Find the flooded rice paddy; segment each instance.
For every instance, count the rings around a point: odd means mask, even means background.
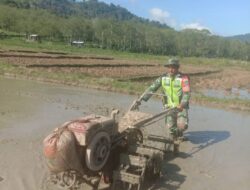
[[[0,78],[0,189],[7,190],[27,190],[44,189],[44,180],[48,172],[42,154],[42,141],[54,128],[69,120],[92,113],[108,115],[113,108],[119,108],[123,114],[136,97],[122,94],[71,87],[34,82],[30,81]],[[163,175],[154,185],[153,189],[184,190],[232,190],[237,189],[244,190],[248,190],[250,186],[250,166],[249,162],[250,152],[250,145],[249,141],[250,129],[250,118],[249,114],[242,114],[192,105],[189,113],[190,119],[189,129],[186,134],[190,140],[181,144],[180,153],[179,157],[170,157],[165,162],[163,170]],[[151,99],[150,101],[142,104],[144,111],[154,112],[158,112],[162,110],[160,101]],[[154,129],[147,129],[153,132],[164,134],[165,128],[162,126]]]

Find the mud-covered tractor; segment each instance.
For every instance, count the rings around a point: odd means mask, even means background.
[[[51,174],[49,181],[66,189],[74,189],[81,188],[82,184],[86,184],[94,189],[101,189],[104,181],[111,189],[141,189],[145,184],[145,178],[149,177],[152,178],[160,175],[165,154],[173,149],[177,144],[171,139],[162,136],[158,136],[150,134],[144,130],[144,127],[153,123],[160,118],[164,118],[168,114],[175,114],[177,109],[171,109],[165,110],[157,114],[151,114],[142,112],[138,110],[141,99],[133,102],[130,108],[121,119],[117,119],[118,110],[113,110],[110,117],[106,117],[98,115],[90,115],[70,121],[65,123],[44,139],[44,153],[47,165]]]

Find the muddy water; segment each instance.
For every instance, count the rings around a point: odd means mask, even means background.
[[[42,154],[42,140],[48,134],[57,126],[70,119],[91,113],[95,113],[108,115],[112,108],[119,108],[123,113],[135,97],[120,94],[55,85],[44,84],[35,82],[0,78],[0,190],[14,190],[18,189],[25,190],[44,189],[44,178],[47,173]],[[192,106],[190,113],[190,128],[186,134],[190,140],[181,144],[181,151],[178,157],[169,156],[163,168],[163,177],[156,182],[154,189],[207,190],[226,190],[235,189],[248,190],[250,186],[250,166],[249,162],[250,152],[249,133],[250,135],[250,116],[214,109],[196,106]],[[161,104],[159,101],[152,100],[143,106],[144,111],[156,112],[161,110]],[[164,127],[151,130],[155,133],[159,133],[164,134]]]

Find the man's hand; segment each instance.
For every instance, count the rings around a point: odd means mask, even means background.
[[[183,111],[183,109],[184,109],[182,105],[181,104],[177,106],[177,108],[179,112]]]
[[[141,105],[141,101],[137,100],[135,100],[129,110],[131,111],[134,110],[138,110],[140,105]]]
[[[137,100],[136,100],[134,104],[134,108],[132,109],[137,110],[139,110],[139,106],[141,105],[141,101]]]
[[[137,100],[136,101],[135,103],[137,107],[141,105],[141,101]]]

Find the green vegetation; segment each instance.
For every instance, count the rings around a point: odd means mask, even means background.
[[[39,34],[42,40],[42,44],[47,41],[56,41],[64,43],[68,43],[73,40],[83,40],[90,47],[138,53],[185,57],[206,57],[210,58],[219,57],[247,60],[250,59],[250,43],[226,39],[218,36],[213,35],[207,30],[200,31],[196,30],[185,30],[178,32],[165,25],[140,18],[132,14],[123,8],[112,4],[110,5],[94,0],[78,2],[71,0],[4,0],[0,2],[0,37],[2,39],[14,36],[27,36],[32,33]],[[43,46],[38,44],[36,46]]]
[[[247,34],[239,35],[228,37],[228,39],[232,39],[237,40],[244,42],[246,42],[250,43],[250,33]]]

